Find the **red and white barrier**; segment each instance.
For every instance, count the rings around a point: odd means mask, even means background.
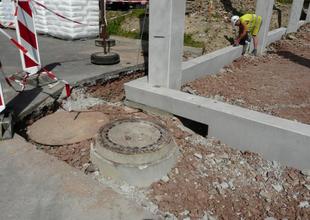
[[[36,74],[40,69],[41,64],[37,36],[33,15],[33,12],[31,8],[29,0],[18,0],[17,4],[16,29],[18,43],[28,50],[26,54],[20,51],[21,60],[22,62],[23,70],[31,75]]]

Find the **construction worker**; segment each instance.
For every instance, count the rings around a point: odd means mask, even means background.
[[[233,27],[239,26],[239,35],[235,40],[234,45],[239,45],[241,41],[246,41],[252,37],[253,39],[254,49],[252,53],[252,54],[256,56],[257,55],[258,39],[257,35],[259,32],[262,22],[262,17],[255,14],[246,14],[240,17],[238,16],[232,16],[231,20]]]

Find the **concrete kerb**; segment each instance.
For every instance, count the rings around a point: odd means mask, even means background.
[[[260,153],[267,159],[280,161],[285,165],[292,166],[301,169],[306,169],[310,168],[310,150],[310,126],[305,124],[295,122],[261,113],[202,97],[191,95],[183,92],[155,86],[148,84],[145,78],[130,82],[125,85],[125,89],[128,100],[143,104],[169,112],[196,121],[209,125],[209,135],[215,137],[232,146],[244,150],[249,150]]]

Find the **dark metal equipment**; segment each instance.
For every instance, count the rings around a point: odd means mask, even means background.
[[[100,12],[99,25],[99,37],[100,39],[95,40],[95,45],[103,48],[103,52],[97,52],[92,54],[91,57],[91,61],[93,64],[100,65],[111,65],[116,64],[120,62],[120,57],[117,53],[109,51],[111,47],[115,46],[116,42],[112,39],[110,39],[107,29],[106,8],[106,0],[99,0],[99,8]]]

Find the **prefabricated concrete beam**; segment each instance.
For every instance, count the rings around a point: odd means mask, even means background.
[[[293,0],[292,6],[291,8],[289,21],[287,29],[287,33],[297,32],[296,31],[298,30],[299,24],[300,19],[303,6],[304,0]]]
[[[125,84],[126,96],[128,100],[156,108],[205,124],[209,125],[209,135],[218,138],[224,143],[242,150],[248,150],[262,154],[266,159],[279,161],[285,165],[295,167],[301,169],[310,169],[310,125],[303,124],[279,118],[217,101],[202,97],[192,95],[179,91],[153,86],[148,84],[142,80],[136,80]]]
[[[149,40],[149,83],[152,84],[174,89],[180,89],[181,85],[181,69],[183,49],[185,14],[185,0],[152,0],[150,3],[150,17]]]
[[[258,46],[257,51],[259,55],[263,54],[267,45],[269,29],[270,29],[270,24],[273,10],[274,0],[257,0],[256,3],[256,15],[261,16],[262,18],[262,22],[260,30],[258,36]]]
[[[309,3],[308,10],[307,11],[306,22],[310,22],[310,1]]]
[[[231,64],[234,60],[242,56],[242,46],[234,47],[230,46],[216,51],[185,62],[182,65],[182,84],[186,83],[193,80],[205,75],[209,74],[213,74],[217,72],[222,68],[227,65]]]
[[[268,45],[279,40],[281,40],[282,36],[285,35],[286,31],[286,28],[282,27],[283,28],[280,28],[273,30],[268,33],[268,37],[267,44]]]

